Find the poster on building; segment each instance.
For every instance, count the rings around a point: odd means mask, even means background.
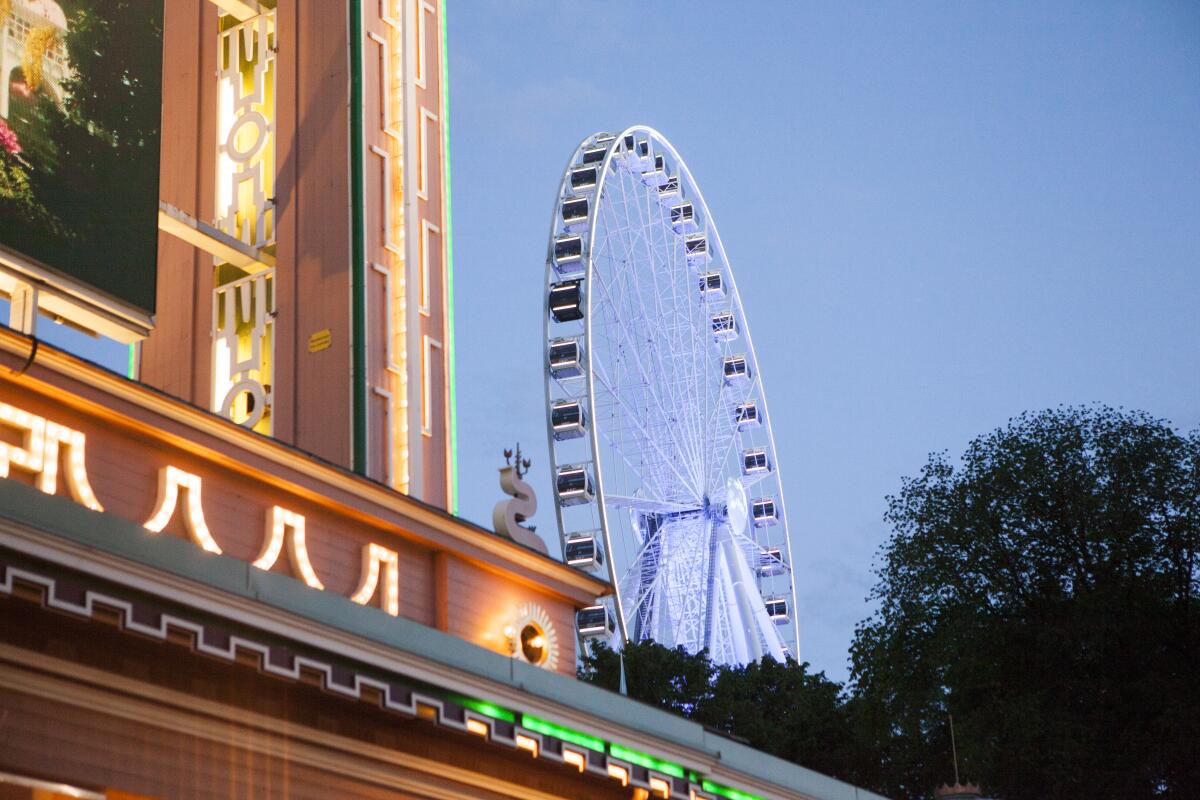
[[[144,311],[153,313],[155,290],[162,58],[163,0],[0,0],[0,254],[46,267]]]

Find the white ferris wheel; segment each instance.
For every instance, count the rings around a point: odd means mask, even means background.
[[[599,133],[586,138],[574,152],[561,181],[553,215],[546,270],[545,359],[547,422],[558,522],[565,560],[574,566],[606,573],[616,590],[605,604],[579,612],[578,625],[582,637],[612,637],[613,644],[650,639],[695,653],[704,647],[718,664],[748,663],[769,654],[780,661],[798,654],[793,563],[784,501],[762,379],[732,271],[711,215],[688,168],[670,143],[654,129],[635,125],[619,134]]]

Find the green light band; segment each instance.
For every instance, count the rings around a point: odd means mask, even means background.
[[[132,343],[128,345],[128,353],[127,376],[130,380],[135,380],[137,375],[136,368],[136,345]]]
[[[602,753],[606,750],[604,740],[528,715],[522,714],[522,726],[529,730],[546,735],[555,737],[567,742]]]
[[[448,57],[446,27],[446,0],[439,2],[439,20],[441,43],[441,106],[442,118],[445,224],[447,315],[447,339],[449,398],[449,458],[450,464],[449,511],[457,516],[459,509],[458,482],[455,342],[453,254],[449,120],[449,106]]]
[[[684,769],[679,765],[658,759],[649,755],[623,747],[617,744],[610,744],[610,754],[615,757],[626,761],[676,777],[685,778]]]
[[[464,697],[451,695],[450,699],[466,708],[486,716],[515,724],[516,718],[514,713],[494,704],[485,701]]]
[[[704,791],[713,793],[732,800],[765,800],[761,796],[755,795],[732,788],[720,785],[708,780],[704,780],[700,783]]]

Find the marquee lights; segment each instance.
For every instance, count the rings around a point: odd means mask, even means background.
[[[160,469],[158,475],[158,491],[156,507],[151,517],[143,526],[148,530],[155,533],[161,532],[175,513],[180,491],[185,489],[188,495],[184,519],[185,527],[192,539],[206,551],[217,554],[223,552],[210,533],[203,514],[201,494],[201,480],[199,476],[184,471],[173,466],[165,466]]]
[[[362,557],[362,577],[358,587],[350,598],[353,602],[366,605],[377,592],[381,564],[384,570],[383,609],[392,616],[398,615],[399,606],[398,595],[398,553],[373,543],[363,546]]]
[[[63,445],[67,462],[66,481],[70,494],[75,501],[95,511],[103,511],[87,479],[85,459],[85,436],[80,432],[0,401],[0,423],[23,431],[21,446],[0,441],[0,477],[8,477],[11,466],[37,475],[37,486],[43,493],[54,495],[57,490],[59,444]]]
[[[0,401],[0,427],[16,428],[21,434],[21,444],[0,441],[0,478],[7,478],[12,468],[34,473],[38,489],[48,494],[56,494],[60,447],[65,458],[67,487],[75,502],[97,511],[103,510],[88,481],[85,454],[86,439],[83,433]],[[153,533],[161,533],[180,508],[180,494],[186,492],[186,501],[183,505],[183,524],[190,538],[205,551],[220,555],[222,549],[210,531],[204,515],[201,477],[172,465],[159,468],[155,508],[143,528]],[[305,516],[275,504],[267,513],[263,546],[252,564],[267,572],[276,564],[286,544],[290,563],[295,574],[313,589],[325,589],[314,568],[307,549]],[[399,615],[399,556],[396,551],[375,543],[363,545],[361,581],[350,599],[365,606],[378,594],[383,610],[393,616]]]
[[[289,559],[295,572],[299,574],[308,586],[318,589],[324,589],[324,585],[317,576],[308,555],[305,539],[305,517],[276,505],[269,512],[266,523],[267,533],[263,548],[252,565],[267,572],[277,561],[286,538],[289,544]],[[286,535],[290,529],[290,536]]]

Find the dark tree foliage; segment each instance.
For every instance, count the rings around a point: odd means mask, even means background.
[[[650,641],[626,644],[623,650],[627,688],[630,697],[685,716],[691,716],[695,709],[709,699],[714,668],[704,651],[692,656],[681,648],[671,649]],[[580,678],[616,692],[620,687],[621,655],[599,642],[590,654],[584,654]]]
[[[789,662],[782,664],[769,657],[742,667],[718,667],[710,696],[693,714],[696,720],[724,733],[741,739],[756,748],[828,775],[856,783],[865,777],[857,766],[860,758],[852,732],[841,684],[827,679],[824,672],[812,674],[807,663]]]
[[[906,479],[885,515],[895,531],[883,551],[874,594],[879,610],[858,628],[852,651],[857,736],[876,759],[876,787],[891,796],[919,798],[952,775],[946,715],[954,714],[962,776],[981,782],[993,795],[1010,800],[1053,797],[1180,798],[1200,796],[1200,560],[1200,435],[1181,436],[1166,423],[1140,413],[1091,406],[1026,414],[970,444],[958,466],[936,453],[916,478]]]
[[[693,655],[649,641],[627,644],[623,652],[628,696],[690,718],[759,749],[835,777],[851,781],[860,778],[856,765],[863,760],[856,750],[840,684],[808,671],[808,664],[779,664],[770,658],[744,667],[713,666],[705,652]],[[584,655],[580,678],[615,691],[621,682],[619,654],[599,643],[591,655]]]

